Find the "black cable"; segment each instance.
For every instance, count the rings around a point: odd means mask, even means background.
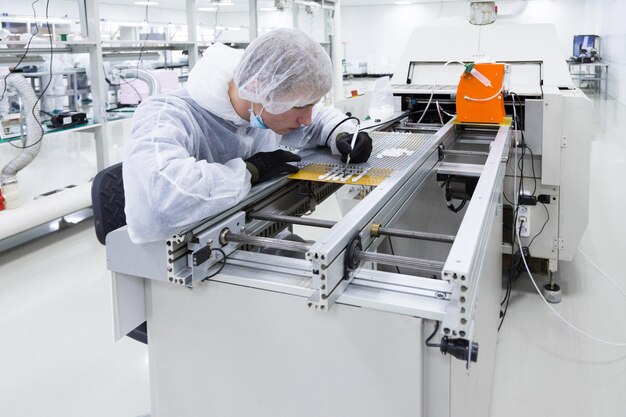
[[[222,257],[222,260],[218,261],[222,264],[221,265],[217,271],[209,275],[201,281],[205,281],[215,276],[221,272],[226,264],[227,256],[224,251],[220,248],[213,248],[212,247],[211,252],[215,251],[221,253]]]
[[[131,82],[129,82],[120,75],[120,80],[125,84],[131,87],[134,91],[138,97],[140,103],[142,101],[142,97],[138,90],[135,87]],[[119,83],[114,83],[108,78],[103,64],[104,80],[111,86],[115,87],[119,87],[122,85]]]
[[[425,341],[426,346],[431,347],[435,347],[439,348],[441,344],[437,343],[430,343],[430,340],[435,336],[439,329],[439,321],[438,321],[435,323],[434,330],[431,334]]]
[[[418,110],[416,111],[408,112],[401,115],[393,119],[374,125],[363,127],[358,131],[361,131],[369,129],[370,129],[394,122],[411,115],[422,113],[425,111],[423,110]]]
[[[36,146],[43,140],[44,134],[43,126],[35,113],[35,111],[43,96],[48,89],[52,81],[53,74],[52,73],[54,51],[53,50],[53,43],[49,20],[49,10],[50,0],[47,0],[45,11],[45,18],[49,36],[50,50],[50,60],[49,71],[50,75],[45,88],[41,92],[34,104],[31,110],[33,117],[41,129],[41,134],[40,138],[30,145],[24,145],[20,146],[16,145],[11,142],[7,142],[12,146],[21,149],[25,149]],[[36,24],[36,32],[31,37],[27,45],[30,45],[34,37],[39,31],[39,26]],[[40,0],[37,0],[31,4],[35,15],[34,17],[36,20],[36,12],[33,5]],[[22,61],[28,52],[28,47],[24,54],[16,66]],[[5,90],[6,88],[6,79],[5,75]]]
[[[512,250],[511,267],[509,270],[505,295],[500,305],[505,307],[501,312],[500,322],[498,329],[499,331],[503,323],[511,297],[512,285],[516,268],[514,265],[516,241],[514,227],[510,227],[512,240]],[[520,159],[516,161],[512,167],[513,170],[520,169],[520,182],[518,188],[518,194],[523,186],[523,166],[525,139],[522,132],[522,154]],[[521,122],[515,109],[517,105],[516,101],[521,103],[516,93],[510,93],[512,98],[514,114],[513,121],[514,131],[521,130]],[[517,224],[517,219],[519,211],[519,205],[512,202],[507,198],[505,193],[503,191],[503,195],[507,202],[513,206],[514,210],[512,221],[513,226]],[[513,146],[518,147],[517,141]]]
[[[454,206],[451,201],[447,201],[447,208],[452,211],[452,212],[457,213],[463,209],[466,204],[467,200],[462,200],[462,201],[459,206],[455,207]]]
[[[30,47],[30,45],[33,39],[39,32],[39,26],[36,22],[37,17],[36,10],[33,6],[41,0],[35,0],[31,5],[33,12],[33,16],[35,23],[36,30],[34,34],[30,38],[26,46],[26,50],[14,68],[14,71],[18,69],[19,66],[28,54]],[[9,71],[4,77],[3,82],[4,83],[2,95],[0,97],[0,102],[4,99],[7,89],[6,80],[8,76],[13,72]]]
[[[525,255],[525,251],[529,252],[529,248],[533,241],[544,229],[549,219],[549,213],[548,218],[537,235],[534,236],[529,245],[520,248],[516,252],[517,239],[515,239],[515,228],[510,228],[512,235],[512,250],[511,265],[509,270],[505,295],[500,305],[504,307],[501,312],[500,323],[497,330],[501,328],[507,313],[511,297],[513,283],[517,278],[521,271],[521,257]],[[519,108],[519,113],[514,112],[514,127],[515,131],[520,131],[522,140],[519,146],[522,151],[519,159],[515,163],[513,170],[520,169],[520,181],[518,187],[518,193],[521,192],[524,182],[524,162],[526,150],[530,151],[534,185],[533,187],[532,196],[536,195],[537,187],[537,183],[534,162],[534,155],[530,147],[526,144],[524,132],[521,125],[521,121],[524,120],[524,109],[521,101],[519,97],[516,93],[510,92],[514,108]],[[503,192],[504,197],[514,208],[513,220],[512,224],[516,226],[519,213],[519,204],[512,203]],[[544,203],[544,209],[548,212],[547,208]],[[516,142],[514,146],[518,146]]]
[[[532,238],[530,242],[526,247],[529,248],[537,237],[543,232],[545,227],[549,221],[550,219],[549,212],[545,203],[542,202],[541,204],[542,204],[546,212],[547,216],[547,218],[539,232]]]
[[[519,194],[523,188],[524,174],[524,161],[525,149],[526,148],[522,147],[522,154],[519,160],[515,161],[515,165],[513,166],[513,170],[515,170],[517,164],[517,169],[520,169],[520,177],[519,184],[517,190],[518,195],[513,197],[515,202],[513,205],[515,209],[514,212],[513,221],[512,225],[516,225],[519,211],[519,203],[517,203],[519,198]],[[521,130],[517,113],[515,113],[514,118],[514,127],[515,131]],[[516,242],[515,235],[515,230],[513,226],[512,229],[512,253],[515,253],[515,246]],[[515,97],[518,97],[516,93],[511,93],[512,98],[514,107],[516,103]],[[524,142],[524,137],[522,134],[522,145]],[[518,147],[517,142],[514,146]]]
[[[352,119],[355,120],[360,124],[360,120],[356,117],[352,116],[348,116],[335,125],[328,135],[324,143],[324,147],[328,147],[328,142],[331,137],[332,133],[342,124],[347,121]]]
[[[537,183],[535,169],[534,159],[534,155],[531,148],[526,144],[524,144],[524,147],[529,150],[529,151],[531,154],[531,164],[534,182],[534,186],[532,195],[534,196],[536,193],[537,187]]]
[[[454,207],[454,206],[452,202],[451,187],[451,181],[450,177],[448,177],[445,182],[445,199],[448,210],[449,209],[455,213],[457,213],[463,209],[466,204],[467,200],[462,200],[458,207]]]
[[[511,261],[511,266],[509,270],[509,278],[507,284],[507,290],[505,298],[501,304],[501,307],[504,303],[504,308],[501,312],[500,322],[498,327],[498,331],[500,331],[507,313],[511,297],[512,288],[513,282],[517,277],[519,273],[519,268],[520,264],[521,256],[524,256],[523,253],[524,248],[520,248],[520,257],[516,258],[517,254],[513,254]],[[522,226],[520,223],[520,231]]]
[[[148,12],[149,4],[148,2],[145,6],[145,12],[146,28],[147,30],[146,35],[139,52],[136,68],[137,73],[139,70],[139,66],[141,62],[141,56],[144,50],[145,45],[147,40],[148,40],[150,28],[149,27]]]
[[[395,255],[392,244],[391,238],[389,235],[387,238],[389,243],[391,254],[391,255]],[[396,264],[395,267],[398,273],[401,274],[399,267]]]
[[[537,188],[537,182],[534,161],[534,155],[531,148],[527,144],[525,140],[525,136],[524,131],[521,126],[521,120],[525,120],[525,109],[517,93],[512,92],[510,93],[513,102],[513,106],[517,106],[519,109],[519,114],[516,121],[516,128],[519,128],[521,134],[522,140],[522,155],[525,156],[525,149],[528,149],[531,154],[531,163],[533,175],[533,180],[534,184],[533,189],[531,196],[535,196]]]
[[[511,256],[511,264],[508,272],[508,276],[506,294],[501,303],[501,307],[504,306],[500,314],[500,323],[498,327],[498,331],[500,330],[506,316],[511,298],[512,288],[513,284],[525,270],[523,261],[527,258],[530,263],[531,255],[528,246],[523,246]],[[522,226],[520,223],[519,233],[521,233]]]

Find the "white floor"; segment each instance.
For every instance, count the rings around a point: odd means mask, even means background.
[[[106,269],[104,248],[98,243],[89,222],[0,254],[0,417],[135,417],[150,412],[147,355],[146,347],[130,339],[113,342],[109,280]],[[626,416],[626,348],[606,347],[582,337],[559,322],[541,301],[525,275],[517,282],[505,324],[500,332],[491,413],[492,417],[535,416],[600,417]],[[626,223],[621,214],[626,201],[622,179],[626,177],[626,140],[621,136],[626,129],[626,106],[600,98],[594,100],[594,137],[592,155],[590,223],[579,248],[625,289]],[[555,307],[578,327],[601,338],[626,342],[626,298],[579,253],[571,264],[562,263],[557,282],[563,287],[563,302]],[[541,286],[545,279],[538,276]]]
[[[610,347],[591,340],[574,332],[556,318],[542,302],[526,275],[517,282],[507,317],[499,336],[494,388],[492,398],[492,416],[613,417],[626,415],[626,297],[590,263],[583,252],[625,291],[626,221],[623,216],[626,199],[623,186],[626,175],[626,106],[615,101],[594,97],[593,138],[591,158],[590,211],[589,225],[572,263],[561,263],[557,279],[563,290],[563,301],[554,308],[581,329],[597,337],[610,341],[624,343],[625,347]],[[544,277],[539,277],[539,286],[546,282]]]

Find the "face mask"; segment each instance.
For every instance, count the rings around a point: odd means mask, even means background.
[[[268,128],[263,121],[261,117],[261,115],[263,111],[263,109],[262,109],[260,114],[259,115],[255,115],[253,110],[252,107],[249,109],[250,117],[250,123],[251,127],[261,129],[268,129]]]

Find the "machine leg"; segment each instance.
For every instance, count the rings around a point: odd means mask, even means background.
[[[543,288],[543,295],[546,300],[551,303],[559,303],[561,300],[561,290],[559,286],[554,282],[553,276],[553,272],[550,268],[548,271],[549,283],[545,284]]]

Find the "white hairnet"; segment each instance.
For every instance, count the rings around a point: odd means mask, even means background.
[[[234,76],[234,82],[242,99],[261,104],[269,113],[276,114],[284,113],[294,107],[306,106],[318,100],[329,91],[332,85],[332,70],[329,56],[317,42],[300,30],[282,28],[273,30],[252,41],[246,50]]]

